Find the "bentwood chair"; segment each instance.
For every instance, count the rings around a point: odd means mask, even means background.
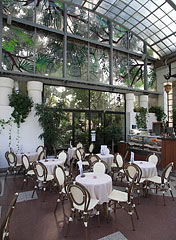
[[[67,162],[67,153],[64,151],[63,151],[59,152],[59,154],[57,155],[57,159],[59,160],[63,160],[61,161],[64,162],[64,166],[66,166]]]
[[[83,168],[86,167],[90,168],[88,167],[90,167],[89,162],[90,161],[85,160],[85,152],[84,148],[79,148],[75,150],[75,152],[76,158],[79,162],[81,159]]]
[[[156,167],[158,166],[160,162],[160,158],[158,154],[154,153],[150,154],[147,156],[147,161],[151,163],[153,163],[157,166]]]
[[[37,161],[33,163],[35,164],[34,165],[33,167],[35,174],[36,178],[36,182],[32,195],[32,199],[36,190],[39,186],[39,183],[41,183],[41,188],[42,188],[44,192],[45,193],[46,189],[49,184],[51,184],[54,178],[54,176],[53,175],[49,175],[46,167],[43,163]],[[45,195],[44,193],[44,199],[45,199]]]
[[[130,216],[133,230],[135,231],[134,223],[133,218],[133,213],[135,212],[137,219],[139,218],[138,215],[135,205],[133,202],[133,192],[135,181],[136,181],[138,177],[136,173],[128,189],[128,192],[124,192],[117,190],[113,190],[108,197],[110,201],[109,202],[109,209],[107,210],[110,210],[113,202],[114,207],[114,211],[116,214],[116,209],[117,209],[120,208],[125,210],[129,215]],[[109,217],[109,211],[108,212],[108,219]],[[117,207],[118,205],[118,208]]]
[[[64,201],[66,198],[66,193],[65,188],[67,179],[66,176],[65,172],[62,166],[58,165],[56,165],[54,169],[54,179],[57,185],[59,193],[59,196],[57,200],[56,206],[54,212],[55,214],[59,203],[62,202],[62,207],[64,203]]]
[[[87,160],[89,163],[91,170],[92,168],[92,164],[96,161],[97,161],[101,160],[99,156],[95,154],[90,154],[87,159]]]
[[[79,148],[83,148],[83,145],[80,141],[76,146],[77,150]]]
[[[43,159],[44,159],[45,155],[45,150],[44,150],[40,152],[38,156],[37,161],[39,161]]]
[[[38,146],[36,150],[36,151],[38,154],[39,156],[41,152],[44,151],[44,147],[42,146]]]
[[[22,163],[18,163],[17,161],[17,157],[15,153],[11,152],[6,152],[5,155],[6,158],[8,163],[8,167],[5,177],[5,181],[7,177],[7,176],[10,172],[14,174],[15,175],[20,172],[20,171],[22,167]]]
[[[93,162],[92,167],[93,172],[96,173],[100,173],[105,174],[108,168],[107,163],[106,162],[101,160],[96,160],[98,161]]]
[[[22,188],[22,190],[25,182],[28,183],[28,178],[32,178],[32,180],[35,175],[35,173],[33,169],[33,164],[29,162],[29,160],[28,156],[24,154],[21,159],[22,159],[22,163],[24,170],[24,178]]]
[[[98,207],[99,201],[99,200],[91,198],[90,195],[90,194],[86,188],[82,185],[78,183],[74,182],[72,183],[68,183],[67,187],[66,185],[67,193],[70,202],[71,208],[71,214],[69,218],[69,221],[66,235],[67,235],[69,227],[70,222],[72,222],[75,218],[82,219],[84,223],[86,236],[87,239],[87,230],[89,217],[90,217],[94,209]],[[98,217],[98,222],[100,225],[99,212],[99,211],[97,211],[96,214]]]
[[[124,165],[124,161],[122,157],[119,153],[116,153],[114,156],[114,160],[112,164],[111,163],[112,179],[114,179],[114,175],[116,174],[116,181],[120,177],[122,182],[122,178],[125,177]]]
[[[9,227],[10,220],[14,209],[15,207],[16,202],[19,194],[17,193],[15,193],[13,198],[9,206],[9,208],[7,213],[4,219],[0,228],[0,239],[3,240],[10,240]],[[12,238],[13,240],[13,237]]]
[[[142,172],[141,168],[137,165],[133,163],[128,163],[126,164],[125,164],[124,168],[127,180],[127,184],[130,185],[130,184],[133,180],[135,175],[137,175],[136,180],[134,183],[134,187],[136,188],[138,196],[138,203],[140,203],[140,191],[141,185],[143,185],[145,181],[145,178],[142,178]],[[144,191],[144,188],[143,189]]]
[[[173,169],[174,163],[172,162],[168,164],[163,171],[161,175],[161,178],[160,176],[156,176],[150,177],[146,179],[149,184],[153,183],[155,187],[156,194],[157,194],[158,190],[162,192],[163,196],[164,207],[166,205],[165,200],[165,192],[170,191],[171,196],[173,201],[174,201],[174,199],[172,191],[170,184],[170,175]],[[151,186],[150,189],[152,189]]]
[[[93,153],[94,147],[94,143],[91,143],[89,147],[88,153],[89,152],[91,155]]]

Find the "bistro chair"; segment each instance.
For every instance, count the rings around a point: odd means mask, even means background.
[[[96,161],[97,161],[101,160],[99,156],[95,154],[90,154],[87,159],[87,161],[88,161],[91,168],[92,168],[92,164]]]
[[[38,156],[37,161],[43,160],[45,156],[45,150],[43,150],[43,152],[42,150]]]
[[[80,141],[76,146],[77,150],[79,148],[83,148],[83,145]]]
[[[22,163],[18,163],[17,161],[17,157],[15,153],[11,152],[6,152],[5,155],[6,158],[8,163],[8,167],[5,177],[5,181],[7,177],[7,176],[9,173],[13,173],[16,177],[17,172],[18,174],[22,168]]]
[[[95,146],[94,143],[91,143],[89,147],[88,153],[89,152],[91,154],[92,154]]]
[[[85,160],[85,153],[84,148],[78,148],[80,149],[76,149],[75,152],[76,158],[79,162],[81,159],[83,168],[86,167],[90,168],[88,167],[90,167],[89,162],[90,161]]]
[[[116,213],[116,209],[118,209],[120,208],[125,210],[129,215],[130,216],[133,230],[134,232],[135,230],[133,218],[133,213],[135,212],[137,219],[139,219],[135,204],[133,202],[133,192],[135,183],[138,177],[136,173],[128,189],[128,192],[123,192],[119,190],[113,190],[108,197],[110,201],[109,200],[108,217],[109,220],[109,212],[111,208],[113,202],[114,209],[114,213]]]
[[[160,158],[158,154],[154,153],[150,154],[147,156],[147,161],[153,163],[157,166],[158,166],[160,162]]]
[[[93,162],[92,167],[93,172],[96,173],[100,173],[105,174],[108,168],[107,163],[106,162],[101,160],[96,160],[98,161]]]
[[[62,202],[62,207],[64,203],[64,201],[66,198],[66,193],[65,188],[67,179],[66,176],[65,172],[62,166],[58,165],[56,165],[54,169],[54,179],[57,185],[59,193],[59,196],[57,200],[56,205],[54,212],[55,214],[59,203]]]
[[[54,176],[53,175],[49,175],[46,167],[43,163],[37,161],[35,162],[34,163],[34,170],[36,178],[36,186],[35,184],[34,189],[32,195],[32,199],[37,188],[39,188],[39,182],[40,184],[40,185],[44,192],[44,201],[45,199],[45,192],[48,185],[51,184],[54,178]]]
[[[36,150],[36,151],[38,154],[39,156],[41,152],[44,151],[44,147],[42,146],[38,146]]]
[[[64,151],[63,151],[59,152],[59,154],[57,155],[57,159],[60,160],[62,160],[64,162],[64,166],[66,166],[67,162],[67,153]]]
[[[136,188],[138,196],[138,205],[140,202],[140,191],[141,185],[143,185],[146,179],[144,178],[142,178],[142,172],[141,168],[137,165],[133,163],[127,163],[126,165],[125,163],[124,169],[127,180],[127,183],[129,187],[130,185],[130,184],[133,180],[136,174],[136,176],[137,176],[135,181],[134,183],[134,187]],[[144,188],[143,189],[144,191]]]
[[[124,161],[122,157],[119,153],[116,153],[114,156],[114,160],[112,164],[111,163],[112,179],[114,179],[114,175],[116,174],[116,181],[119,178],[121,178],[121,182],[123,177],[124,179],[125,175],[124,166]]]
[[[28,178],[32,178],[32,180],[35,175],[35,173],[33,169],[33,164],[29,162],[29,160],[28,156],[24,154],[23,156],[22,154],[22,163],[24,170],[24,178],[22,188],[23,189],[25,181],[27,184],[28,182]]]
[[[91,198],[90,195],[90,194],[86,188],[82,185],[78,183],[74,182],[72,183],[68,183],[67,187],[67,194],[70,202],[71,208],[71,214],[69,218],[68,226],[66,236],[67,236],[68,231],[70,222],[72,222],[75,218],[82,219],[84,223],[85,229],[86,239],[87,237],[87,230],[89,217],[93,214],[91,214],[94,209],[98,207],[99,201],[99,200]],[[99,212],[99,211],[96,211],[96,215],[98,216],[98,222],[100,225]]]
[[[13,198],[9,206],[9,207],[8,211],[4,219],[0,228],[0,239],[3,240],[10,240],[9,233],[9,225],[12,214],[16,204],[17,199],[19,194],[17,193],[15,193]],[[13,240],[13,237],[12,238]]]
[[[147,181],[147,183],[152,184],[150,183],[154,184],[155,190],[157,195],[158,190],[162,192],[163,196],[164,207],[166,205],[165,200],[165,192],[170,191],[171,196],[173,201],[174,201],[174,199],[172,191],[170,184],[170,175],[173,169],[174,163],[172,162],[168,164],[163,171],[161,175],[162,176],[156,176],[150,177],[146,179]],[[151,186],[150,189],[152,189]]]

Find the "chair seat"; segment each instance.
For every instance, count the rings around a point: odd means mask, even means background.
[[[35,172],[33,170],[29,170],[27,173],[27,175],[35,175]]]
[[[17,161],[16,167],[18,167],[22,166],[22,163],[18,163]]]
[[[87,161],[82,161],[82,165],[85,166],[89,166],[89,162]],[[78,164],[78,163],[77,162],[77,164]]]
[[[127,202],[128,198],[128,193],[117,190],[113,190],[109,195],[108,198],[110,199],[119,202],[117,201],[122,202]]]
[[[113,162],[111,165],[111,168],[117,168],[117,164]]]
[[[93,210],[93,209],[99,202],[100,201],[96,199],[92,199],[91,197],[88,209],[88,211]],[[81,211],[84,211],[84,205],[82,205],[80,206],[74,203],[73,204],[74,208]]]
[[[67,178],[69,175],[69,171],[67,170],[65,172]]]
[[[145,180],[153,182],[157,184],[161,184],[161,177],[159,176],[155,176],[148,178]],[[166,181],[168,180],[164,179],[164,183],[168,182]]]
[[[54,179],[54,176],[52,175],[47,175],[47,177],[46,181],[50,181]]]
[[[146,181],[146,178],[142,178],[141,176],[140,183],[142,183]]]

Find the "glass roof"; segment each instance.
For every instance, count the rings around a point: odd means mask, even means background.
[[[161,57],[171,54],[176,51],[176,0],[65,0],[64,2],[76,6],[85,8],[91,11],[106,17],[112,21],[117,23],[131,31],[143,40]]]

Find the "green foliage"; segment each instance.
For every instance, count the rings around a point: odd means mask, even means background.
[[[166,117],[166,113],[165,115],[163,108],[158,106],[156,107],[151,107],[149,110],[150,113],[153,113],[151,112],[155,113],[157,120],[158,121],[165,121]]]
[[[141,107],[140,108],[140,112],[138,113],[136,113],[136,120],[137,128],[140,129],[140,128],[142,129],[146,129],[147,127],[147,108]]]
[[[148,88],[154,88],[154,84],[155,84],[157,78],[156,73],[156,71],[153,67],[151,68],[150,69],[147,76],[148,76]]]
[[[121,140],[122,134],[122,126],[119,124],[115,122],[110,124],[104,128],[104,133],[107,141],[108,143],[108,139],[111,140],[112,140],[116,143]]]
[[[47,151],[51,153],[53,150],[55,153],[56,147],[56,145],[59,140],[60,136],[60,123],[64,113],[63,112],[63,103],[61,102],[59,103],[58,103],[54,106],[50,106],[46,104],[37,104],[35,108],[36,110],[36,115],[39,116],[39,120],[38,120],[43,130],[43,132],[39,137],[44,139],[47,149]]]
[[[33,48],[34,46],[34,42],[32,38],[26,33],[24,32],[25,31],[14,26],[11,26],[12,29],[16,35],[17,35],[21,42],[25,42],[25,46],[26,44],[29,48]]]
[[[26,122],[25,121],[25,120],[28,116],[30,112],[33,105],[33,103],[31,99],[26,94],[22,93],[16,93],[14,90],[10,96],[9,94],[9,105],[12,107],[14,107],[14,109],[11,115],[14,119],[14,122],[17,123],[18,128],[20,127],[20,123]]]
[[[14,37],[13,39],[8,42],[10,43],[8,43],[5,41],[3,41],[2,46],[3,44],[3,49],[9,52],[14,53],[15,47],[16,46],[18,45],[18,39],[17,41]]]

